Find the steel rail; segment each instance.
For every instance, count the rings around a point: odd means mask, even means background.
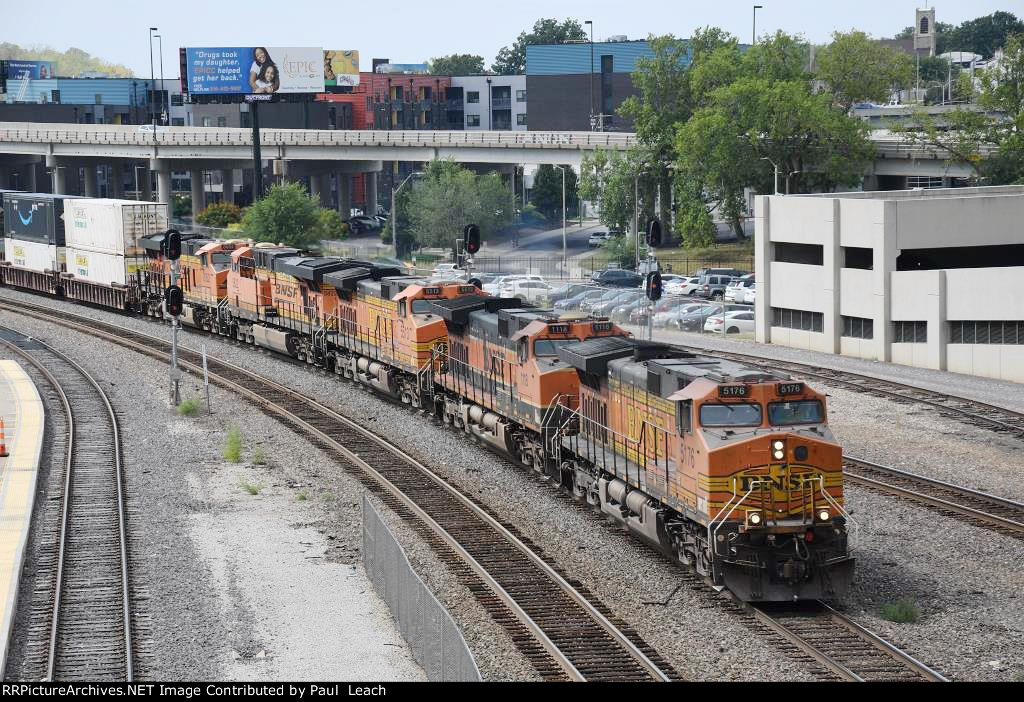
[[[67,440],[57,567],[47,663],[47,681],[53,681],[59,646],[59,627],[62,608],[66,558],[68,546],[68,526],[70,517],[74,459],[75,414],[64,386],[49,368],[27,350],[6,339],[0,338],[0,343],[37,369],[60,398],[66,417]],[[106,409],[112,432],[115,474],[122,599],[121,605],[124,631],[125,663],[125,680],[131,683],[134,678],[134,668],[131,627],[131,613],[126,532],[124,482],[119,424],[114,409],[107,396],[97,382],[83,367],[68,356],[39,340],[6,325],[0,325],[0,328],[29,340],[57,358],[74,370],[90,385]]]
[[[227,362],[208,356],[211,380],[284,418],[331,447],[363,471],[415,514],[465,561],[488,585],[516,617],[534,636],[571,680],[585,680],[584,676],[523,608],[461,544],[407,495],[366,461],[316,427],[281,405],[217,372],[218,367],[228,369],[255,384],[288,396],[334,421],[339,422],[407,462],[500,535],[525,557],[586,613],[598,627],[607,633],[654,681],[671,681],[671,677],[665,672],[554,569],[500,523],[441,477],[398,448],[330,408],[287,387]],[[169,343],[163,339],[64,311],[38,306],[26,310],[0,301],[0,307],[100,338],[162,360],[169,356]],[[179,364],[198,374],[203,371],[198,352],[179,345]]]

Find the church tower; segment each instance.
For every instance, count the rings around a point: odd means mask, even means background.
[[[927,9],[917,9],[914,37],[914,48],[917,53],[935,57],[937,44],[936,33],[936,12],[934,8]]]

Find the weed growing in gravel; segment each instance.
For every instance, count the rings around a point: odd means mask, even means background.
[[[187,398],[178,405],[177,410],[180,415],[186,417],[192,417],[196,415],[200,412],[202,406],[201,401],[197,398],[191,397],[193,398]]]
[[[324,501],[328,502],[333,501],[335,497],[333,493],[328,491],[323,493],[323,497]]]
[[[266,464],[266,456],[264,452],[261,448],[258,447],[253,449],[251,457],[251,461],[253,465],[262,466]]]
[[[305,492],[301,492],[297,494],[296,499],[298,501],[305,501],[308,499],[306,494]]]
[[[263,485],[258,483],[253,484],[251,483],[242,482],[241,486],[245,491],[254,496],[259,494],[263,488]]]
[[[882,606],[881,613],[882,618],[895,623],[913,623],[917,621],[920,613],[918,608],[915,603],[909,600],[900,600],[893,603],[888,603]]]
[[[234,425],[229,428],[225,442],[223,454],[225,460],[233,463],[237,463],[241,462],[242,446],[242,434],[240,428]]]

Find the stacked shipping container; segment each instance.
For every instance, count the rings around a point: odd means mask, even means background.
[[[67,250],[67,273],[77,279],[105,285],[126,285],[136,272],[145,268],[147,259],[144,249],[140,246],[140,240],[148,236],[166,231],[169,225],[166,205],[128,200],[96,199],[77,199],[67,202],[65,208]]]

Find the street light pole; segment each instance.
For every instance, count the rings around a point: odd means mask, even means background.
[[[554,166],[562,171],[562,243],[563,257],[562,255],[563,271],[567,258],[566,208],[566,170],[567,166],[556,166]]]
[[[165,124],[169,123],[169,104],[164,102],[163,95],[165,94],[166,88],[164,73],[163,55],[162,46],[162,35],[155,35],[159,40],[158,44],[160,57],[161,79],[161,122]]]
[[[156,117],[153,103],[155,96],[155,76],[152,41],[154,32],[159,30],[155,27],[149,27],[149,41],[151,72],[151,78],[149,102],[149,107],[151,115],[151,123],[153,131],[153,142],[156,143]]]
[[[587,19],[584,24],[590,26],[590,71],[589,80],[590,118],[591,130],[593,131],[595,127],[594,116],[595,118],[594,101],[594,91],[593,87],[594,77],[594,53],[593,30],[593,21]]]
[[[757,41],[756,26],[757,9],[763,9],[763,5],[753,5],[753,34],[752,45],[756,45]]]

